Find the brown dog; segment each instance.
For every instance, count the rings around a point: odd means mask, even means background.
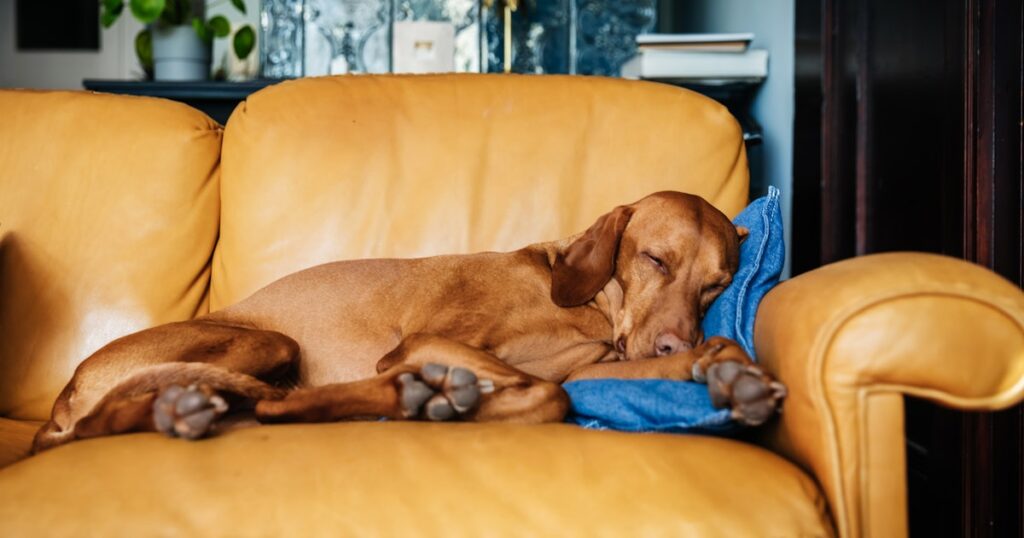
[[[37,434],[33,448],[38,451],[74,440],[119,433],[157,430],[176,437],[197,438],[231,421],[217,420],[228,411],[253,410],[259,422],[316,422],[363,418],[541,422],[563,420],[569,402],[559,383],[583,378],[659,378],[707,381],[715,404],[732,407],[734,418],[752,425],[769,419],[785,394],[784,388],[755,366],[736,343],[716,337],[704,343],[699,322],[706,309],[730,282],[738,264],[738,248],[747,231],[733,226],[725,215],[697,196],[662,191],[602,216],[585,233],[560,241],[531,245],[517,251],[401,260],[364,260],[331,263],[307,269],[278,280],[238,304],[191,321],[163,325],[117,339],[84,360],[55,403],[51,419]]]

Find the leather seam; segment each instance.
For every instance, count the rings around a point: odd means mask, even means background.
[[[910,290],[904,290],[897,293],[888,292],[868,297],[840,310],[825,326],[825,330],[819,332],[811,349],[812,367],[810,371],[817,376],[816,383],[811,383],[812,390],[816,389],[815,400],[825,409],[825,426],[827,435],[826,444],[830,461],[831,473],[836,491],[837,505],[834,510],[840,535],[850,536],[850,518],[842,474],[840,470],[841,464],[840,449],[836,433],[836,422],[835,411],[825,392],[825,359],[837,335],[843,326],[857,315],[868,309],[885,303],[908,298],[928,296],[958,298],[973,301],[991,307],[1017,322],[1018,326],[1024,334],[1024,321],[994,298],[957,291],[935,291],[933,282]],[[907,385],[870,385],[877,389],[888,388],[911,394],[926,393],[943,394],[942,391],[917,390]],[[1024,389],[1024,378],[1006,392]],[[863,455],[857,455],[857,463],[861,463]],[[979,399],[981,403],[997,398]],[[951,400],[964,401],[958,397]]]
[[[859,436],[858,473],[858,480],[862,492],[867,491],[869,479],[868,474],[864,470],[870,462],[866,460],[868,452],[866,438],[869,430],[868,425],[867,400],[871,394],[870,387],[861,387],[857,392],[857,407]],[[861,533],[863,534],[865,529],[870,528],[870,507],[865,498],[864,494],[860,495],[861,523]]]
[[[869,491],[870,473],[866,472],[869,462],[867,457],[869,450],[867,439],[867,434],[870,430],[869,425],[868,401],[870,397],[879,394],[902,394],[897,390],[892,390],[893,386],[885,385],[862,386],[858,391],[858,414],[859,418],[858,425],[859,434],[858,475],[858,481],[862,492]],[[868,497],[862,493],[859,504],[861,509],[862,531],[870,528],[869,522],[871,518],[870,503]],[[906,488],[906,479],[904,475],[903,481]]]

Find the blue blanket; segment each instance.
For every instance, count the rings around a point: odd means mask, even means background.
[[[602,379],[569,382],[564,385],[573,405],[567,420],[588,428],[660,432],[725,432],[735,427],[728,409],[715,409],[711,404],[706,386],[698,383],[655,379],[645,380]],[[736,340],[756,360],[753,342],[753,328],[758,305],[765,294],[778,283],[785,257],[784,239],[778,189],[770,187],[767,195],[754,201],[733,220],[736,225],[747,227],[751,232],[740,248],[740,265],[732,283],[710,308],[701,325],[706,336],[724,336]]]

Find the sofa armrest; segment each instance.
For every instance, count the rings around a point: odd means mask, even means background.
[[[1024,399],[1024,295],[1018,287],[982,267],[948,257],[917,253],[895,253],[861,257],[826,266],[782,283],[764,298],[757,315],[754,340],[759,360],[790,389],[781,418],[764,430],[763,443],[813,472],[827,496],[840,536],[888,536],[907,535],[903,395],[912,395],[960,409],[993,410],[1010,406]]]

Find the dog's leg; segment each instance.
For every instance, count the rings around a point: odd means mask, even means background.
[[[228,410],[229,402],[242,409],[259,400],[283,397],[286,391],[248,375],[227,370],[215,364],[201,363],[167,363],[142,368],[109,391],[86,415],[80,418],[67,430],[56,429],[52,420],[39,431],[34,442],[34,452],[40,451],[72,441],[125,433],[158,431],[170,436],[194,439],[204,436],[214,428],[215,422]]]
[[[569,398],[560,385],[525,373],[503,362],[493,355],[476,348],[438,336],[418,334],[406,338],[398,347],[383,358],[377,365],[378,371],[403,365],[422,368],[439,364],[452,369],[464,368],[473,372],[484,384],[479,405],[462,415],[468,420],[487,422],[541,423],[562,421],[569,409]],[[432,404],[444,406],[444,402],[435,396],[425,405],[425,412],[429,412]]]
[[[637,360],[592,364],[574,371],[566,381],[607,378],[630,379],[669,379],[707,383],[713,406],[731,408],[734,419],[749,425],[758,425],[769,419],[779,407],[786,394],[786,388],[757,366],[736,342],[725,338],[713,337],[693,350],[668,356]]]
[[[318,422],[377,417],[404,419],[497,421],[531,423],[561,421],[568,409],[568,398],[559,385],[529,375],[512,368],[486,352],[439,337],[415,334],[407,338],[378,363],[379,375],[371,379],[294,391],[280,401],[260,401],[256,407],[256,417],[265,422]]]
[[[714,336],[696,350],[698,356],[691,367],[691,374],[695,381],[706,383],[714,406],[719,408],[730,407],[734,419],[748,425],[760,425],[772,417],[780,407],[787,394],[785,386],[755,364],[746,353],[734,340]]]
[[[415,370],[411,369],[391,372],[367,379],[348,383],[340,383],[294,390],[283,399],[277,400],[265,400],[257,402],[255,412],[257,419],[262,422],[323,422],[384,417],[396,419],[403,418],[399,402],[403,396],[403,382],[398,379],[401,374]],[[410,393],[406,398],[416,397]]]
[[[75,440],[129,432],[152,431],[193,439],[208,433],[230,404],[237,409],[251,408],[255,401],[284,396],[285,390],[270,385],[258,378],[273,380],[292,370],[298,360],[298,347],[292,339],[278,333],[206,321],[192,321],[159,326],[115,340],[84,361],[55,404],[52,418],[36,435],[33,448],[35,452]]]

